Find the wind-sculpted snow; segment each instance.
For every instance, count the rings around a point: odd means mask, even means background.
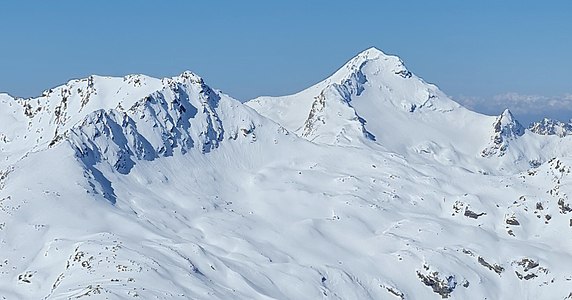
[[[572,233],[570,138],[537,134],[524,129],[507,110],[498,117],[483,116],[461,107],[432,85],[426,83],[407,70],[399,59],[372,48],[357,56],[329,79],[294,96],[256,99],[245,105],[209,87],[200,77],[188,71],[174,78],[155,79],[137,74],[122,78],[92,77],[52,89],[37,99],[18,99],[0,94],[0,299],[462,299],[572,299],[572,243],[565,237]],[[491,155],[481,155],[489,148]]]

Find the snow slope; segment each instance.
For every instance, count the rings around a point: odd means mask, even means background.
[[[481,115],[463,108],[435,87],[409,72],[399,58],[368,48],[327,79],[295,95],[274,98],[264,97],[241,103],[209,87],[200,77],[188,71],[174,78],[156,79],[141,75],[113,78],[94,76],[55,88],[34,99],[17,99],[0,93],[0,299],[347,299],[572,299],[572,241],[562,237],[572,233],[572,209],[569,205],[572,140],[567,136],[541,135],[523,128],[508,110],[495,117]]]

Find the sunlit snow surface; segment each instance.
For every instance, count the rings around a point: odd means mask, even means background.
[[[207,86],[199,76],[189,72],[163,80],[137,75],[122,78],[92,77],[46,91],[42,97],[23,100],[0,94],[0,299],[496,299],[572,299],[572,209],[569,205],[572,138],[536,134],[522,128],[507,110],[497,117],[477,114],[457,105],[436,87],[411,74],[397,57],[389,56],[374,48],[358,55],[327,80],[295,95],[275,98],[262,97],[243,104]]]

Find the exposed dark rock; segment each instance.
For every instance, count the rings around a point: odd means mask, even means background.
[[[412,77],[412,73],[410,71],[403,69],[404,70],[400,70],[396,72],[395,73],[395,74],[401,76],[403,78],[410,78]]]
[[[385,286],[381,285],[381,287],[385,288],[389,293],[395,296],[401,298],[399,299],[404,300],[405,298],[405,297],[404,293],[400,291],[393,287],[387,286]]]
[[[517,277],[522,280],[528,280],[539,277],[540,274],[548,274],[549,270],[541,266],[540,266],[539,262],[529,258],[524,258],[513,262],[512,265],[516,265],[522,272],[514,271]]]
[[[516,219],[517,218],[513,216],[511,217],[510,217],[505,220],[506,224],[515,226],[519,226],[520,224],[520,222]]]
[[[529,280],[537,277],[539,276],[533,273],[528,274],[524,275],[521,274],[517,271],[515,271],[516,274],[518,278],[522,280],[524,279],[525,280]]]
[[[523,258],[523,259],[517,262],[517,266],[518,265],[523,267],[525,272],[526,272],[539,266],[539,263],[531,259],[527,258]]]
[[[464,214],[464,216],[466,216],[470,218],[477,219],[482,216],[487,214],[485,212],[479,213],[478,214],[472,211],[467,208],[466,207]]]
[[[438,294],[444,299],[449,298],[450,294],[454,291],[457,283],[454,276],[449,276],[444,279],[439,278],[439,272],[433,272],[426,275],[418,271],[417,274],[421,280],[423,284],[432,288],[433,291]]]
[[[572,209],[568,203],[565,203],[564,199],[560,198],[558,202],[559,207],[560,211],[560,213],[565,214],[572,212]]]
[[[504,267],[501,266],[497,264],[491,264],[486,261],[486,260],[479,256],[478,258],[478,262],[482,265],[486,267],[490,270],[500,275],[504,270]]]
[[[31,284],[31,279],[33,275],[33,273],[29,272],[25,272],[27,273],[21,274],[18,277],[18,281],[25,283]]]
[[[474,256],[474,253],[471,251],[463,248],[462,251],[463,253],[471,256]]]

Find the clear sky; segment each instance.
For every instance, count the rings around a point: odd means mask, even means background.
[[[360,51],[372,46],[401,57],[412,72],[437,85],[455,99],[482,112],[498,115],[506,105],[525,123],[544,114],[561,119],[572,119],[572,0],[538,1],[517,0],[477,1],[441,0],[437,1],[375,0],[350,1],[324,0],[203,0],[71,1],[20,0],[0,2],[0,91],[23,97],[38,95],[45,89],[64,83],[71,79],[95,74],[120,76],[132,73],[142,73],[157,77],[175,76],[185,70],[190,70],[204,77],[208,84],[244,101],[260,95],[281,95],[296,92],[326,77]]]

